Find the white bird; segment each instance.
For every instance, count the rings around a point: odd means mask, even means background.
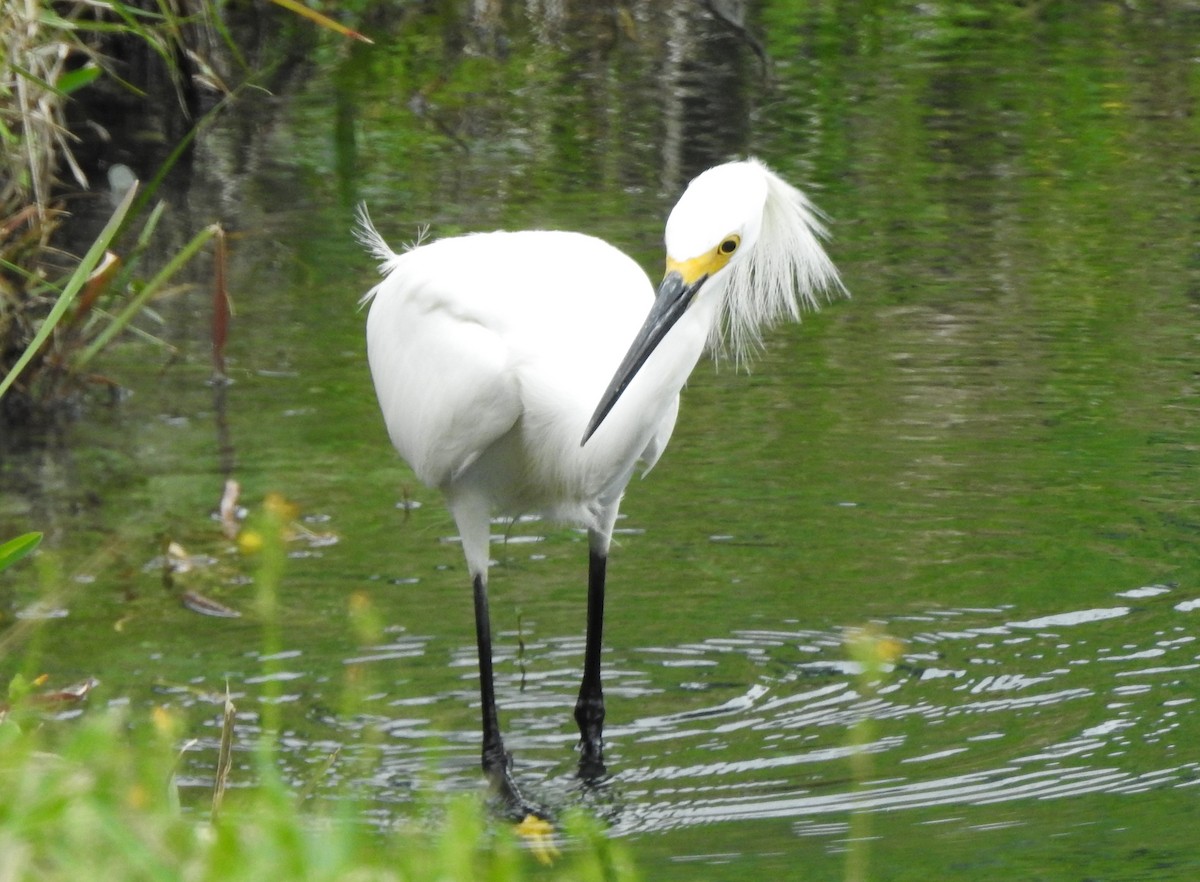
[[[473,585],[482,705],[482,766],[490,781],[513,805],[522,806],[499,728],[494,694],[487,586],[491,516],[536,514],[587,529],[590,553],[584,674],[574,714],[581,733],[580,776],[591,781],[605,774],[602,753],[604,707],[600,671],[606,561],[622,495],[639,462],[647,472],[661,456],[674,428],[681,389],[707,346],[745,360],[760,343],[761,330],[782,318],[798,319],[802,308],[816,308],[818,294],[845,293],[836,270],[819,243],[825,231],[808,198],[754,159],[716,166],[692,181],[669,216],[665,231],[666,273],[657,289],[632,259],[598,238],[562,231],[491,232],[418,243],[399,255],[391,250],[361,210],[358,237],[381,262],[382,281],[362,299],[370,304],[366,334],[370,369],[390,439],[421,481],[442,491],[457,526]]]

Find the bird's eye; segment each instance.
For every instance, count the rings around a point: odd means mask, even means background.
[[[740,242],[739,237],[731,236],[722,242],[719,247],[720,254],[731,255],[737,248]]]

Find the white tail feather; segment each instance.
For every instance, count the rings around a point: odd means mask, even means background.
[[[356,210],[357,223],[353,231],[354,237],[378,262],[378,268],[381,275],[386,276],[394,270],[401,256],[392,249],[373,225],[365,203],[359,203]],[[418,229],[416,240],[403,246],[405,252],[417,249],[425,240],[428,233],[428,226],[423,226]],[[360,307],[370,301],[378,289],[377,285],[360,299]]]

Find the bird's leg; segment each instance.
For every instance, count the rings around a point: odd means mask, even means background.
[[[495,698],[490,623],[486,582],[482,575],[475,575],[473,582],[477,643],[479,664],[483,738],[482,751],[482,768],[494,793],[502,800],[507,815],[515,821],[526,821],[531,816],[544,820],[548,817],[543,810],[525,800],[511,774],[512,756],[505,748],[500,731]]]
[[[495,697],[490,622],[486,582],[481,574],[474,577],[473,585],[480,684],[482,723],[482,768],[493,790],[504,802],[515,818],[520,820],[530,813],[541,815],[525,802],[511,774],[511,756],[505,748],[499,726]]]
[[[605,712],[601,678],[601,658],[605,581],[607,554],[592,548],[589,557],[589,572],[587,624],[583,678],[574,713],[581,734],[579,772],[581,778],[592,780],[602,777],[606,774],[602,753],[602,734]]]
[[[485,774],[491,779],[500,774],[506,774],[510,763],[510,757],[505,749],[500,731],[495,700],[493,668],[487,589],[483,576],[476,574],[473,584],[482,713],[482,764]]]

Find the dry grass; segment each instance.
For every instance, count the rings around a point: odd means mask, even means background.
[[[4,219],[2,229],[6,245],[15,229],[23,226],[37,233],[37,244],[44,248],[52,228],[51,197],[59,167],[64,167],[76,184],[86,189],[87,182],[71,150],[73,138],[65,123],[65,107],[71,92],[97,77],[99,69],[86,46],[76,36],[72,20],[51,12],[36,0],[14,0],[9,4],[10,24],[0,32],[2,51],[0,69],[0,134],[6,147],[0,155],[0,214]],[[78,3],[75,12],[84,7]]]

